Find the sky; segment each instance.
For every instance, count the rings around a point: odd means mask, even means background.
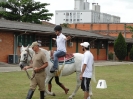
[[[100,5],[100,9],[101,13],[105,13],[113,15],[118,16],[122,19],[119,19],[122,21],[120,22],[133,23],[133,0],[87,0],[90,4],[90,11],[92,8],[91,6],[93,2],[96,3],[98,3]],[[74,8],[74,0],[36,0],[34,1],[38,1],[42,3],[47,3],[51,4],[46,7],[46,9],[48,9],[50,13],[51,13],[55,14],[55,10],[73,10]],[[52,20],[50,20],[51,23],[55,23],[55,15],[54,17],[53,15]]]

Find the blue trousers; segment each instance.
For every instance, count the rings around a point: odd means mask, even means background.
[[[58,66],[58,57],[65,56],[66,54],[66,52],[60,51],[55,51],[53,57],[54,55],[54,63],[53,68],[56,68],[57,70]]]

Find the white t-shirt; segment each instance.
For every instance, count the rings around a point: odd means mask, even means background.
[[[66,52],[66,38],[65,40],[66,36],[61,33],[58,37],[57,35],[56,41],[57,45],[57,51],[60,50],[58,51],[62,51]]]
[[[93,66],[92,68],[94,62],[94,58],[91,52],[90,51],[86,51],[84,54],[82,61],[81,70],[82,71],[83,64],[86,64],[86,66],[85,70],[83,74],[83,77],[91,78],[92,76],[92,70]]]

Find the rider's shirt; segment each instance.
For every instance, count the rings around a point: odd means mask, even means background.
[[[65,40],[66,36],[61,33],[58,37],[57,35],[56,41],[57,45],[57,51],[62,51],[66,52],[66,38]]]

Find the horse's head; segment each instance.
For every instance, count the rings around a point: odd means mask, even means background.
[[[19,65],[22,70],[25,66],[27,66],[28,65],[32,58],[32,54],[30,53],[32,53],[30,48],[28,47],[30,46],[25,47],[24,48],[22,44],[21,50],[20,53],[21,51],[20,57],[20,61]]]

